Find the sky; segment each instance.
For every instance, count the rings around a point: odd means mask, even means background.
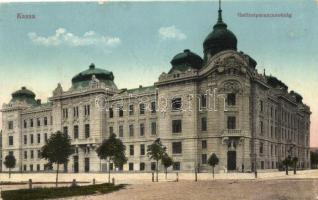
[[[218,1],[208,1],[146,2],[130,2],[32,3],[0,3],[0,105],[10,101],[12,92],[24,86],[35,92],[38,98],[45,102],[60,81],[64,90],[70,89],[71,83],[71,78],[78,73],[88,68],[90,63],[94,63],[96,67],[106,69],[113,72],[115,76],[115,82],[119,88],[134,88],[140,85],[146,86],[151,85],[158,80],[159,75],[163,72],[168,72],[171,67],[170,62],[173,56],[185,49],[189,49],[203,57],[202,43],[211,30],[217,19]],[[311,146],[318,146],[318,107],[317,103],[318,95],[315,91],[318,83],[318,35],[317,19],[318,15],[318,0],[302,0],[264,1],[259,0],[247,1],[234,0],[222,2],[223,18],[229,29],[238,37],[238,49],[248,54],[258,62],[258,71],[276,76],[304,97],[304,102],[311,107]],[[289,13],[291,17],[240,17],[238,13],[264,14]],[[21,17],[29,16],[28,20]]]

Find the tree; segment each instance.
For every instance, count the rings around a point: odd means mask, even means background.
[[[168,154],[164,154],[164,155],[161,160],[163,165],[165,169],[165,179],[167,179],[167,168],[173,165],[173,160]]]
[[[286,174],[287,176],[288,174],[288,167],[291,163],[291,156],[286,157],[283,161],[283,165],[285,166]]]
[[[293,165],[294,170],[294,174],[296,174],[297,167],[298,159],[297,157],[293,157],[291,162]]]
[[[52,164],[54,163],[57,165],[56,174],[56,188],[58,185],[58,178],[59,168],[60,164],[63,164],[69,161],[69,157],[74,151],[74,150],[71,145],[71,141],[68,135],[60,132],[61,131],[57,131],[57,132],[51,135],[46,144],[42,147],[41,152],[41,157],[47,160],[48,160],[48,162]]]
[[[127,159],[125,155],[125,151],[126,147],[125,146],[120,139],[117,139],[115,134],[111,134],[108,139],[105,139],[102,143],[97,149],[96,151],[100,159],[104,159],[104,160],[108,161],[108,181],[110,184],[110,163],[113,162],[115,166],[115,167],[119,167],[126,163],[127,161]]]
[[[217,157],[215,153],[214,153],[209,157],[208,162],[208,163],[211,167],[212,165],[213,180],[214,178],[214,170],[215,166],[219,163],[219,158]]]
[[[166,147],[161,143],[160,138],[157,138],[152,144],[148,146],[147,151],[147,156],[151,159],[155,160],[156,162],[156,180],[158,183],[158,166],[159,160],[161,160],[166,153]]]
[[[11,169],[15,167],[16,163],[16,159],[15,159],[14,155],[10,154],[6,156],[5,159],[4,164],[9,170],[9,178],[11,178]]]

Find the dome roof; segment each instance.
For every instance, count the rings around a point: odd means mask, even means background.
[[[202,66],[202,62],[203,62],[202,58],[198,55],[192,52],[188,49],[185,49],[184,51],[174,56],[170,63],[171,63],[172,67],[172,68],[169,73],[173,70],[185,71],[186,70],[190,68],[200,69]]]
[[[35,95],[36,97],[35,93],[23,86],[20,90],[18,90],[13,93],[12,94],[12,98],[10,102],[22,101],[26,101],[28,103],[33,104],[37,104],[36,100],[35,99]]]
[[[98,80],[103,82],[108,86],[112,87],[117,88],[113,81],[114,80],[114,76],[112,72],[103,69],[97,68],[96,69],[94,64],[91,64],[87,70],[81,72],[72,78],[72,85],[75,89],[76,88],[80,86],[83,87],[88,86],[90,81],[92,80],[92,76],[95,75],[95,76]]]
[[[222,20],[222,11],[220,8],[218,12],[219,14],[217,23],[213,26],[213,30],[205,39],[203,44],[204,50],[204,54],[210,54],[210,56],[212,56],[219,52],[226,50],[237,50],[237,39],[235,35],[229,30],[228,31],[227,26]]]

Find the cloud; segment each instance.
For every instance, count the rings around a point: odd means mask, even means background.
[[[178,29],[173,25],[174,26],[170,26],[164,27],[159,28],[158,32],[160,37],[163,39],[170,39],[183,40],[187,38],[187,37],[182,31]]]
[[[120,38],[116,37],[102,36],[93,31],[89,31],[84,33],[83,36],[78,36],[70,32],[69,32],[64,28],[58,28],[55,32],[55,34],[51,36],[46,37],[37,35],[37,33],[33,32],[28,33],[28,35],[32,42],[39,45],[48,46],[58,46],[64,44],[71,46],[76,46],[74,47],[80,46],[101,45],[109,47],[114,47],[120,44],[121,42]]]

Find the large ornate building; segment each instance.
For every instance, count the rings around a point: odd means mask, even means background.
[[[255,166],[259,169],[277,169],[284,158],[289,155],[299,157],[299,168],[309,168],[310,110],[302,101],[302,96],[293,91],[288,92],[288,87],[275,77],[257,73],[255,60],[237,49],[237,39],[222,20],[222,12],[220,8],[217,22],[203,43],[204,59],[187,49],[174,56],[171,62],[171,70],[167,73],[162,73],[153,86],[133,89],[117,89],[112,72],[97,68],[93,64],[86,70],[73,77],[71,88],[65,91],[59,83],[47,104],[35,99],[36,94],[24,87],[13,93],[11,101],[2,107],[3,133],[3,157],[12,153],[17,159],[16,171],[40,171],[48,169],[45,161],[39,157],[39,151],[51,134],[57,131],[61,131],[69,135],[75,148],[75,152],[64,167],[65,172],[94,172],[105,171],[109,167],[114,170],[135,171],[147,171],[155,169],[155,163],[146,156],[147,145],[151,144],[156,138],[160,138],[175,162],[171,170],[191,171],[198,167],[202,171],[208,170],[207,160],[211,153],[216,153],[220,161],[217,171],[234,170],[252,171]],[[111,133],[115,133],[125,143],[128,162],[122,167],[114,169],[113,165],[100,160],[95,152],[96,148]]]

